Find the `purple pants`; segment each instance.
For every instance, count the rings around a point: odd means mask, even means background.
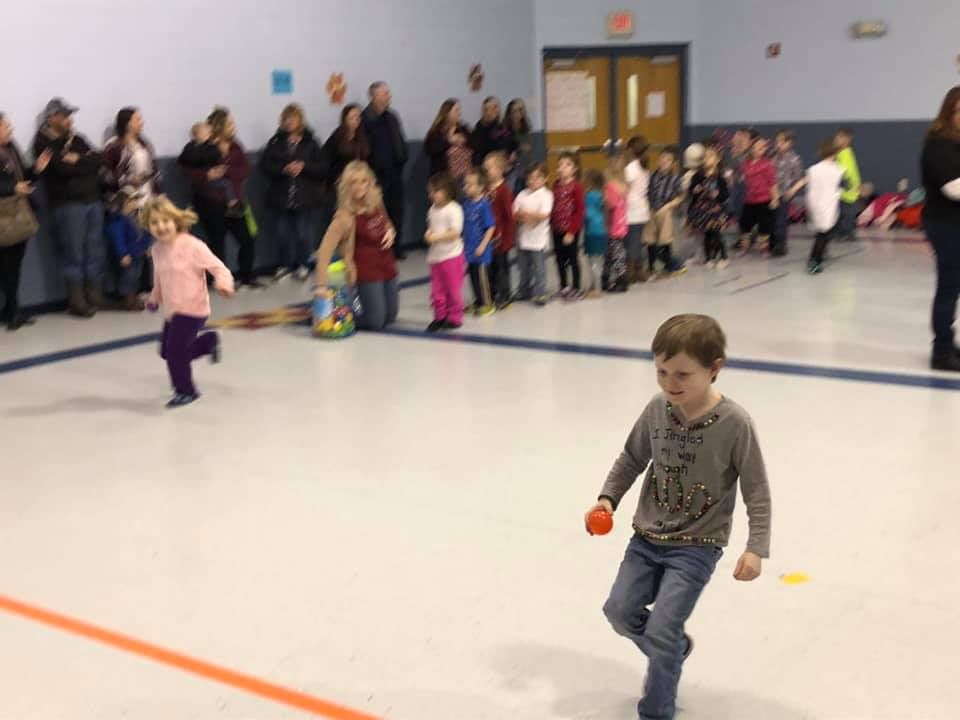
[[[462,254],[454,258],[431,265],[431,296],[435,320],[445,320],[457,324],[462,324],[464,317],[464,307],[462,290],[465,274],[464,257]]]
[[[166,321],[162,332],[160,354],[166,361],[171,381],[177,394],[196,395],[196,390],[192,379],[191,362],[196,358],[211,354],[218,343],[219,338],[217,332],[209,332],[198,335],[208,319],[176,314]]]

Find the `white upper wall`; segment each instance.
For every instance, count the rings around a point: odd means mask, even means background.
[[[0,110],[12,117],[21,146],[29,145],[37,116],[51,96],[60,95],[82,109],[76,118],[78,129],[98,143],[120,107],[134,104],[144,111],[148,135],[162,156],[178,153],[193,122],[206,116],[214,104],[225,104],[235,113],[241,141],[251,150],[262,146],[276,128],[279,112],[288,101],[303,103],[310,123],[324,136],[338,124],[339,108],[330,105],[325,90],[331,72],[344,72],[349,88],[346,100],[365,102],[367,85],[377,79],[389,82],[409,139],[422,138],[443,99],[453,96],[463,99],[466,120],[476,120],[483,95],[494,94],[504,99],[533,96],[536,76],[530,68],[531,40],[534,36],[532,0],[408,0],[392,2],[387,0],[162,0],[34,0],[4,3],[4,26],[19,29],[4,36],[5,68],[0,77]],[[292,69],[294,76],[293,96],[272,96],[270,76],[273,69]],[[470,93],[466,81],[471,64],[482,62],[487,78],[481,93]]]
[[[952,0],[702,0],[696,51],[698,88],[694,121],[700,124],[803,122],[846,120],[916,120],[933,118],[947,89],[959,82],[956,60],[959,51],[960,3]],[[879,40],[854,40],[848,31],[853,22],[881,19],[889,25],[889,35]],[[768,61],[764,50],[772,42],[782,42],[782,56]]]
[[[534,0],[536,33],[534,70],[537,81],[537,100],[533,108],[538,119],[541,111],[541,52],[544,47],[593,46],[608,44],[630,45],[653,44],[678,44],[693,43],[696,37],[700,8],[700,0]],[[608,41],[606,34],[606,17],[611,12],[630,8],[635,14],[636,33],[634,37],[624,41]],[[695,113],[697,104],[695,55],[698,51],[695,44],[691,46],[688,91],[688,112]]]

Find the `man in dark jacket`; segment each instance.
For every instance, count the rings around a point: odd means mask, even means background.
[[[303,111],[297,104],[290,104],[282,113],[280,127],[264,149],[260,162],[260,169],[268,180],[266,203],[270,213],[272,236],[277,245],[278,264],[275,281],[292,274],[299,280],[306,280],[309,274],[307,268],[309,258],[318,245],[316,216],[324,201],[324,187],[329,168],[329,161],[314,137],[312,130],[306,126]]]
[[[33,142],[35,157],[49,150],[51,158],[46,171],[42,177],[53,220],[53,234],[59,250],[62,271],[67,287],[69,312],[79,317],[90,318],[105,304],[102,289],[106,252],[103,231],[104,210],[102,205],[99,178],[101,156],[84,137],[74,132],[72,116],[78,109],[55,97],[47,105],[43,114],[44,121]]]
[[[474,150],[474,163],[477,167],[481,167],[488,154],[498,151],[503,152],[509,156],[515,149],[509,132],[501,120],[501,109],[499,100],[495,97],[489,97],[484,100],[482,107],[482,116],[475,126],[471,138],[471,145]]]
[[[390,108],[392,98],[389,87],[383,82],[374,82],[369,89],[370,102],[363,115],[363,126],[370,144],[370,164],[383,191],[385,209],[398,233],[394,246],[396,257],[401,260],[405,258],[405,254],[401,248],[404,214],[404,190],[403,171],[408,158],[407,145],[399,118]]]

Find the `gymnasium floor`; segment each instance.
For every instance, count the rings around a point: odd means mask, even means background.
[[[225,331],[222,366],[195,365],[203,401],[172,413],[163,409],[169,386],[154,344],[155,316],[101,316],[88,323],[46,315],[35,328],[0,337],[0,408],[3,416],[0,521],[0,720],[239,720],[322,717],[338,720],[632,720],[645,669],[644,657],[610,630],[600,611],[627,540],[636,487],[608,538],[586,537],[581,520],[638,413],[657,388],[646,350],[659,323],[678,311],[715,314],[728,331],[732,367],[721,374],[720,388],[752,412],[761,433],[774,493],[774,553],[756,584],[736,584],[730,575],[745,540],[745,516],[739,507],[732,542],[687,629],[698,639],[679,691],[683,720],[937,720],[957,717],[960,577],[949,562],[960,543],[957,441],[960,434],[960,379],[926,371],[932,263],[924,245],[886,242],[836,246],[826,274],[811,279],[803,271],[807,243],[798,240],[786,261],[740,260],[722,274],[695,267],[686,278],[645,285],[624,296],[542,309],[524,306],[467,325],[461,337],[429,338],[419,332],[431,317],[422,254],[402,264],[401,323],[395,332],[322,343],[297,326]],[[283,284],[216,304],[217,317],[282,307],[305,298],[302,286]],[[807,583],[786,584],[782,575],[808,575]]]

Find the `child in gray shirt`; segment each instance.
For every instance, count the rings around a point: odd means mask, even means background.
[[[640,720],[672,720],[675,714],[677,689],[683,664],[694,646],[684,627],[728,542],[739,483],[749,518],[749,540],[733,574],[738,581],[752,581],[761,575],[762,558],[769,557],[771,500],[764,463],[753,422],[747,412],[712,386],[725,362],[725,335],[715,319],[700,315],[682,315],[669,319],[658,331],[653,344],[658,380],[663,393],[655,397],[642,413],[600,492],[599,502],[586,515],[600,508],[613,513],[641,473],[646,472],[633,522],[634,533],[603,611],[616,632],[633,641],[650,660],[646,686],[638,707]]]

